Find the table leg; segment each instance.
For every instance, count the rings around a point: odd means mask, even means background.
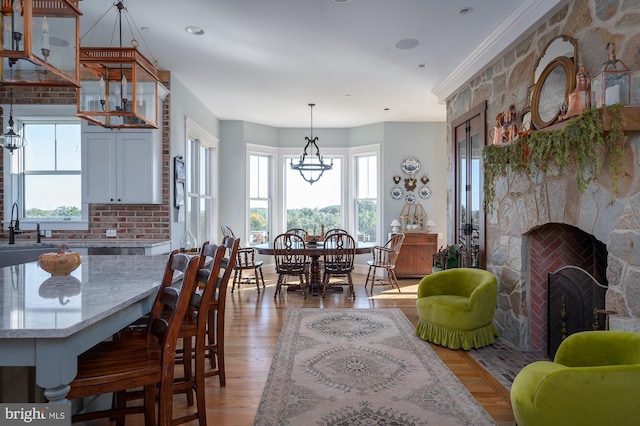
[[[319,257],[321,256],[317,256],[313,255],[315,256],[311,256],[310,273],[310,289],[313,296],[317,296],[319,293],[321,285],[321,279]]]

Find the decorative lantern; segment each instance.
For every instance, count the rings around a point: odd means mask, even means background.
[[[79,87],[78,66],[79,28],[79,17],[81,13],[78,6],[78,0],[2,0],[2,41],[0,55],[2,59],[0,84],[17,86],[54,87]]]
[[[626,105],[630,105],[630,69],[620,60],[616,59],[616,44],[612,42],[607,44],[607,58],[603,65],[601,73],[593,79],[591,84],[592,106],[599,108],[606,105],[611,105],[619,103]]]
[[[80,63],[80,80],[81,86],[78,90],[76,115],[93,123],[106,128],[157,128],[158,112],[158,95],[166,95],[168,91],[159,82],[156,64],[148,59],[138,51],[136,39],[132,41],[132,47],[123,47],[122,32],[122,13],[129,14],[122,1],[118,1],[111,6],[117,9],[117,23],[120,30],[118,47],[80,47],[79,59]],[[132,22],[132,18],[127,16],[126,23]]]

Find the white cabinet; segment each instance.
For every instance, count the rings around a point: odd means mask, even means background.
[[[98,204],[120,203],[125,204],[162,204],[162,147],[160,130],[149,130],[131,131],[109,130],[84,131],[83,127],[82,142],[83,196],[84,202]]]

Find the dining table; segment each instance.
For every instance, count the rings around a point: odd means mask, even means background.
[[[294,246],[291,250],[302,252],[303,247],[310,259],[310,273],[309,282],[312,295],[317,296],[321,287],[321,272],[320,259],[324,254],[325,248],[324,243],[321,241],[316,243],[305,242],[304,246]],[[368,242],[356,241],[355,254],[362,254],[371,253],[376,245],[374,242]],[[252,246],[258,253],[264,255],[274,255],[274,248],[272,243],[263,243]],[[341,287],[335,287],[335,289],[341,289]]]
[[[109,338],[122,329],[150,311],[161,283],[168,255],[84,255],[79,267],[67,276],[53,276],[39,267],[38,262],[29,262],[0,268],[0,367],[35,366],[35,383],[44,389],[44,395],[50,403],[71,403],[66,397],[70,389],[69,384],[76,376],[78,356],[101,341]]]

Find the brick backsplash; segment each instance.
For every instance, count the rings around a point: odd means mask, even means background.
[[[85,231],[68,231],[52,230],[52,235],[50,239],[89,239],[96,240],[105,239],[114,240],[106,237],[106,229],[115,229],[117,233],[117,238],[161,241],[170,240],[170,121],[169,96],[162,105],[162,120],[163,124],[162,135],[162,187],[162,204],[155,205],[93,204],[89,205],[89,229]],[[65,105],[76,104],[77,97],[75,89],[65,88],[14,88],[14,104],[44,104]],[[0,199],[4,197],[3,161],[4,155],[9,155],[3,148],[0,152]],[[0,87],[0,104],[8,104],[8,87]],[[16,240],[35,240],[36,236],[32,232],[18,235]],[[0,232],[0,240],[8,240],[8,232],[3,229]],[[162,83],[169,88],[169,73],[164,73],[166,80]],[[3,203],[0,203],[0,214],[4,215]],[[0,108],[0,115],[4,112]]]

